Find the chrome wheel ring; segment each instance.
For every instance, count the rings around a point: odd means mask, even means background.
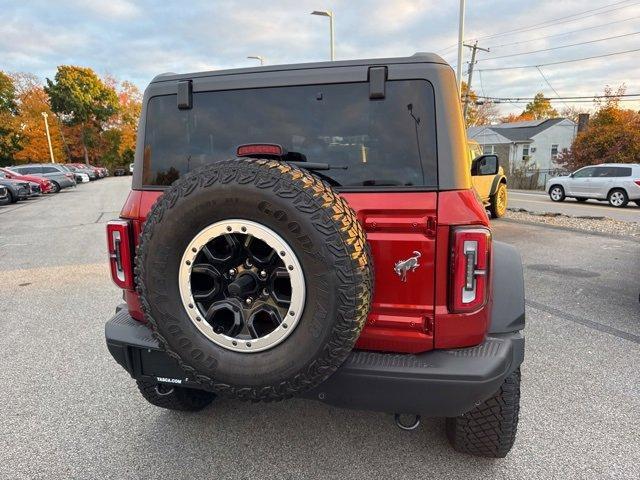
[[[184,308],[191,321],[209,340],[226,349],[244,353],[253,353],[270,349],[285,340],[294,330],[298,324],[304,310],[306,286],[302,267],[294,252],[285,240],[268,227],[252,221],[240,219],[230,219],[215,223],[203,229],[193,238],[184,251],[179,269],[179,290]],[[207,306],[194,297],[193,278],[194,268],[212,269],[222,280],[215,296],[218,300]],[[242,253],[238,255],[238,260],[213,260],[213,263],[202,263],[203,254],[210,259],[210,241],[230,241],[234,239],[243,239],[245,247],[237,247]],[[271,274],[267,275],[268,267],[255,266],[242,250],[256,239],[264,243],[273,251],[268,253],[272,267]],[[241,323],[233,334],[227,334],[215,328],[210,321],[218,303],[224,303],[225,317],[234,316],[236,323]],[[263,335],[258,335],[256,328],[248,330],[247,321],[264,311],[267,317],[273,318],[274,329]],[[286,299],[279,298],[266,287],[269,278],[277,275],[289,280],[289,295]],[[256,284],[255,293],[246,297],[230,292],[232,280],[242,276]],[[237,266],[228,266],[240,260]],[[266,250],[263,245],[261,253]]]

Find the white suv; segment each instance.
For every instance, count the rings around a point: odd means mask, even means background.
[[[552,200],[557,202],[562,201],[567,197],[572,197],[579,201],[584,201],[588,199],[605,200],[613,207],[625,207],[631,199],[640,207],[640,164],[602,164],[600,165],[584,167],[566,176],[553,177],[546,182],[546,191]]]

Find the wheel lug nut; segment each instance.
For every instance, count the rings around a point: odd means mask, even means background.
[[[267,274],[268,273],[264,270],[263,269],[260,273],[260,277],[262,278],[266,278]]]
[[[265,287],[262,292],[263,296],[269,296],[269,292]]]
[[[236,272],[237,271],[233,268],[231,268],[228,273],[230,274],[228,275],[235,276]]]
[[[245,265],[247,268],[251,268],[253,266],[249,259],[248,259],[245,261]]]
[[[251,305],[253,301],[251,297],[248,297],[245,301],[245,302],[247,305]]]

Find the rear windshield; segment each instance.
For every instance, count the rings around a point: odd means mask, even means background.
[[[176,95],[157,96],[150,99],[147,108],[143,171],[143,183],[147,186],[167,186],[187,172],[210,163],[234,157],[238,145],[252,143],[277,143],[307,162],[326,163],[339,168],[317,172],[340,186],[358,188],[383,187],[435,187],[437,183],[434,98],[432,85],[425,80],[387,81],[385,99],[370,100],[368,83],[327,84],[193,93],[193,109],[178,110]]]

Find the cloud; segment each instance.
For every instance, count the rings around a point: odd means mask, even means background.
[[[184,72],[250,66],[256,63],[245,58],[249,55],[263,55],[269,64],[317,61],[328,59],[328,19],[309,15],[313,9],[331,9],[335,15],[336,55],[338,59],[407,56],[419,51],[434,51],[453,63],[456,59],[458,2],[430,0],[292,0],[272,1],[192,0],[188,2],[160,2],[149,0],[58,0],[54,9],[46,0],[6,0],[5,19],[0,25],[0,68],[12,71],[30,71],[41,77],[53,75],[58,64],[74,64],[88,66],[100,73],[108,72],[122,79],[132,80],[142,88],[157,74],[166,71]],[[586,12],[602,6],[602,0],[522,0],[476,0],[467,3],[466,40],[480,39],[480,45],[497,45],[592,27],[596,28],[557,37],[497,48],[489,54],[480,53],[479,58],[522,52],[519,56],[478,63],[477,68],[544,63],[634,48],[640,38],[635,36],[529,55],[528,51],[631,32],[637,29],[632,21],[599,28],[600,24],[640,16],[640,6],[629,2],[627,7],[609,11]],[[617,85],[625,81],[631,93],[639,91],[636,56],[632,55],[547,67],[542,69],[554,87],[564,95],[589,95],[601,91],[605,84]],[[474,88],[496,96],[532,96],[538,91],[554,94],[535,69],[488,72],[474,77]],[[508,31],[546,22],[552,19],[562,22],[504,35]],[[560,19],[581,12],[581,16]],[[506,111],[520,108],[503,106]]]

